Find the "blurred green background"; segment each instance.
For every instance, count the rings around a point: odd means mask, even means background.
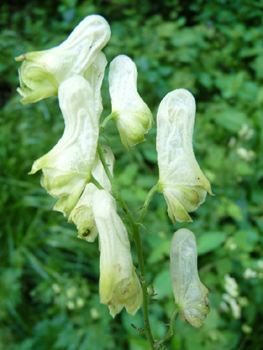
[[[57,99],[53,97],[32,105],[21,106],[16,88],[18,84],[17,65],[13,58],[25,52],[50,48],[59,44],[85,16],[96,13],[105,17],[111,26],[112,36],[104,51],[109,62],[118,54],[126,54],[136,62],[138,69],[138,90],[152,111],[155,119],[159,102],[170,91],[177,88],[187,88],[196,96],[197,112],[194,139],[194,147],[197,159],[202,169],[211,182],[215,197],[208,197],[205,203],[192,215],[194,223],[173,225],[167,216],[165,201],[160,193],[155,195],[143,223],[150,232],[142,229],[148,283],[152,283],[158,293],[158,302],[150,302],[150,318],[155,340],[164,335],[174,302],[169,280],[169,243],[174,231],[183,226],[195,232],[198,245],[200,278],[210,291],[211,311],[203,328],[197,330],[176,320],[176,332],[166,349],[197,350],[263,349],[263,215],[262,185],[263,181],[263,1],[191,0],[134,1],[130,0],[91,1],[87,0],[31,0],[27,1],[1,0],[0,11],[0,83],[1,123],[0,136],[1,188],[0,255],[0,350],[73,350],[148,349],[148,342],[130,326],[143,327],[141,311],[134,317],[123,311],[113,321],[106,306],[99,303],[98,289],[99,269],[99,254],[97,242],[90,244],[78,239],[76,228],[65,219],[61,213],[51,211],[55,201],[39,186],[40,174],[27,176],[33,162],[53,147],[62,134],[64,126]],[[121,144],[114,123],[107,125],[105,133],[116,156],[115,177],[123,196],[135,215],[142,204],[149,190],[158,180],[157,160],[155,142],[156,130],[154,126],[147,136],[147,142],[137,146],[128,154]],[[107,73],[103,85],[104,117],[110,113]]]

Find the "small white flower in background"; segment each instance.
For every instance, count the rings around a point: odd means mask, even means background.
[[[130,249],[130,244],[127,231],[121,219],[116,212],[116,203],[112,196],[105,190],[95,191],[93,197],[93,210],[96,223],[99,232],[100,246],[100,280],[99,284],[100,302],[107,305],[110,309],[110,313],[113,317],[121,311],[123,307],[126,307],[127,312],[134,315],[142,304],[142,289],[133,265]]]
[[[23,98],[21,101],[22,104],[33,103],[56,94],[59,86],[63,81],[73,76],[78,75],[84,76],[86,72],[110,38],[110,28],[106,20],[102,17],[98,15],[92,15],[86,17],[74,30],[66,40],[58,46],[48,50],[26,53],[16,58],[16,61],[24,61],[19,69],[20,86],[17,90]]]
[[[230,250],[232,251],[236,249],[237,248],[237,244],[236,244],[234,239],[233,237],[229,237],[226,242],[225,244],[225,248]]]
[[[76,304],[78,308],[83,308],[85,304],[85,300],[82,298],[77,298],[76,300]]]
[[[86,79],[80,76],[76,76],[66,80],[60,85],[58,93],[60,107],[62,111],[65,122],[65,130],[61,138],[51,151],[34,162],[30,174],[33,174],[42,168],[43,174],[41,181],[42,186],[54,197],[59,199],[53,210],[61,211],[64,215],[68,215],[78,202],[80,196],[84,189],[86,184],[90,181],[91,173],[95,157],[99,132],[98,117],[95,108],[95,103],[92,89]]]
[[[192,143],[195,115],[195,100],[192,94],[188,91],[184,89],[177,89],[166,95],[159,106],[157,117],[157,144],[160,192],[163,192],[168,208],[168,214],[175,225],[176,221],[182,222],[185,221],[190,222],[192,221],[188,213],[196,210],[205,200],[207,192],[211,195],[213,195],[209,181],[202,172],[195,158]]]
[[[251,161],[255,156],[255,152],[251,150],[248,151],[247,149],[240,147],[242,148],[238,148],[236,152],[239,156],[242,159],[246,161]]]
[[[198,275],[197,264],[197,249],[194,234],[190,231],[186,229],[180,229],[174,233],[170,247],[170,276],[175,302],[179,308],[179,317],[181,321],[185,323],[187,321],[193,326],[197,328],[201,327],[206,317],[210,310],[209,305],[210,303],[208,297],[208,290],[201,282]]]
[[[228,312],[229,311],[229,307],[227,303],[226,302],[222,300],[220,304],[220,310],[224,312]]]
[[[92,319],[96,320],[100,318],[100,315],[98,311],[95,307],[94,307],[90,309],[90,314]]]
[[[241,129],[239,130],[238,134],[240,138],[242,138],[247,141],[251,139],[252,138],[254,134],[254,130],[253,129],[249,129],[248,125],[247,124],[243,124]]]
[[[232,312],[233,317],[236,319],[240,319],[241,315],[241,308],[239,304],[238,306],[237,300],[229,295],[229,294],[224,293],[222,296],[223,300],[229,304]]]
[[[257,276],[257,272],[249,268],[248,268],[244,271],[243,276],[245,279],[256,278]]]
[[[257,264],[258,264],[258,268],[263,269],[263,260],[259,260]]]
[[[239,294],[238,285],[235,279],[228,274],[224,275],[225,283],[224,287],[227,293],[232,297],[236,298]]]
[[[130,146],[133,146],[145,140],[144,136],[154,124],[151,112],[146,104],[137,92],[137,69],[135,64],[127,55],[119,55],[110,63],[109,80],[110,94],[111,98],[113,119],[116,123],[123,145],[130,152]]]
[[[98,232],[93,213],[93,193],[100,190],[92,183],[88,183],[85,188],[84,191],[75,207],[72,211],[69,217],[69,222],[73,221],[76,225],[78,229],[78,237],[84,239],[89,242],[93,242],[97,236]],[[95,178],[105,190],[110,191],[111,189],[111,185],[97,152],[92,170],[92,174]],[[108,166],[111,173],[113,176],[113,167],[115,159],[111,149],[107,146],[102,145],[101,147],[104,154],[105,161]]]

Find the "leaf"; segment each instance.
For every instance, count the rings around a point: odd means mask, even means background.
[[[157,298],[160,299],[164,298],[166,296],[172,293],[172,289],[170,281],[170,274],[168,269],[166,270],[165,270],[156,276],[156,277],[153,284],[154,284],[154,289],[157,294],[158,292]]]
[[[198,255],[202,255],[212,251],[219,247],[225,240],[227,235],[223,232],[208,232],[204,234],[197,240],[197,249]]]

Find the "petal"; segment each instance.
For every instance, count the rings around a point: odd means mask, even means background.
[[[100,257],[100,299],[101,303],[108,305],[113,318],[125,306],[128,313],[135,314],[142,304],[142,290],[133,266],[128,236],[127,231],[122,221],[116,211],[116,203],[112,196],[105,190],[101,190],[94,193],[93,202],[93,208],[95,220],[99,231],[101,256]]]
[[[152,115],[148,107],[137,92],[137,69],[135,63],[127,56],[123,55],[119,55],[110,64],[109,80],[112,108],[112,112],[116,114],[115,120],[120,134],[123,145],[130,151],[130,146],[133,146],[140,142],[144,141],[144,134],[147,133],[153,124],[153,120]]]
[[[185,319],[195,327],[200,327],[210,310],[209,306],[208,291],[206,287],[201,282],[198,275],[197,264],[197,249],[194,234],[187,229],[180,229],[175,232],[170,245],[170,273],[171,283],[175,299],[175,303],[179,306],[179,314],[180,318],[184,323]]]
[[[67,80],[60,85],[58,94],[60,107],[62,111],[65,122],[65,129],[62,137],[50,152],[34,162],[30,174],[34,174],[38,170],[43,169],[42,185],[52,196],[60,198],[54,209],[63,212],[66,216],[74,208],[87,182],[89,182],[95,157],[99,130],[98,117],[95,111],[95,107],[94,100],[91,88],[88,82],[82,76],[76,76]]]
[[[98,15],[92,15],[86,17],[74,30],[66,40],[58,46],[44,51],[26,53],[16,58],[16,61],[23,61],[21,68],[19,71],[21,87],[18,92],[24,96],[23,103],[36,102],[44,98],[48,97],[57,93],[58,86],[65,80],[73,76],[78,75],[84,76],[89,67],[91,66],[100,53],[101,49],[106,45],[110,37],[110,28],[106,20],[102,17]],[[99,61],[102,61],[100,56]]]
[[[95,191],[99,191],[97,187],[94,184],[90,183],[86,185],[86,187],[77,204],[70,214],[69,221],[73,221],[76,225],[78,229],[78,237],[84,239],[89,242],[93,242],[97,236],[98,232],[94,217],[93,210],[93,195]],[[95,159],[92,170],[92,174],[102,187],[108,191],[112,190],[111,189],[111,185],[97,152]],[[101,148],[104,154],[105,161],[108,166],[111,173],[113,176],[113,167],[115,159],[112,151],[109,146],[102,145]]]
[[[192,212],[198,208],[205,200],[207,191],[212,195],[211,187],[209,182],[202,172],[195,158],[192,145],[192,141],[195,115],[195,100],[191,93],[184,89],[178,89],[166,95],[160,105],[157,116],[157,145],[159,174],[159,182],[165,194],[165,198],[168,203],[168,212],[174,223],[177,221],[191,221],[188,212]]]

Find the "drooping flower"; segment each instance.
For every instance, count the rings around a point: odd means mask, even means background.
[[[180,222],[185,221],[190,222],[192,221],[188,213],[196,210],[205,200],[207,192],[212,195],[211,187],[209,182],[201,170],[195,158],[193,150],[192,141],[195,117],[195,100],[191,93],[184,89],[177,89],[167,94],[160,104],[157,116],[157,144],[159,175],[159,186],[160,190],[164,195],[168,208],[168,214],[175,225],[176,220]]]
[[[74,30],[66,40],[58,46],[47,50],[35,52],[30,52],[17,57],[15,61],[24,61],[19,69],[20,87],[18,91],[23,98],[21,104],[32,103],[57,94],[58,88],[62,82],[70,77],[77,75],[85,76],[86,72],[97,57],[102,48],[106,45],[110,37],[110,28],[106,20],[102,17],[98,15],[93,15],[85,17]]]
[[[75,207],[72,211],[69,217],[69,222],[73,221],[76,225],[78,229],[78,237],[84,239],[89,242],[93,242],[97,236],[98,232],[94,217],[93,210],[93,193],[100,190],[92,183],[88,183],[85,187],[84,191]],[[92,174],[95,178],[105,190],[110,191],[111,189],[111,185],[106,173],[97,153],[95,159],[93,167]],[[105,161],[108,166],[111,173],[113,175],[114,156],[110,147],[103,145],[101,147],[104,154]]]
[[[135,314],[142,304],[142,289],[133,265],[128,236],[127,231],[122,221],[116,211],[116,203],[112,196],[105,190],[95,191],[93,198],[93,210],[96,223],[99,232],[100,244],[100,280],[99,284],[100,302],[107,305],[110,310],[110,314],[114,317],[125,307],[128,313]]]
[[[135,64],[127,55],[119,55],[110,63],[109,81],[112,109],[113,120],[115,121],[123,144],[126,149],[130,151],[130,146],[133,146],[145,140],[144,136],[154,124],[151,112],[146,104],[139,95],[137,89],[137,69]]]
[[[209,306],[208,291],[206,287],[201,282],[198,275],[197,264],[197,249],[194,235],[189,229],[180,229],[175,232],[170,245],[170,276],[175,302],[179,308],[179,317],[181,321],[185,323],[187,321],[193,326],[197,328],[201,327],[206,317],[210,310]]]
[[[91,173],[95,157],[99,130],[99,125],[98,116],[95,109],[95,104],[93,91],[87,80],[80,76],[76,76],[66,80],[60,85],[58,93],[59,103],[65,122],[65,129],[61,138],[55,146],[45,155],[34,162],[30,174],[33,174],[42,168],[43,174],[41,179],[41,183],[48,193],[59,199],[53,210],[61,211],[64,215],[68,215],[78,202],[80,196],[84,189],[86,184],[90,181]]]

